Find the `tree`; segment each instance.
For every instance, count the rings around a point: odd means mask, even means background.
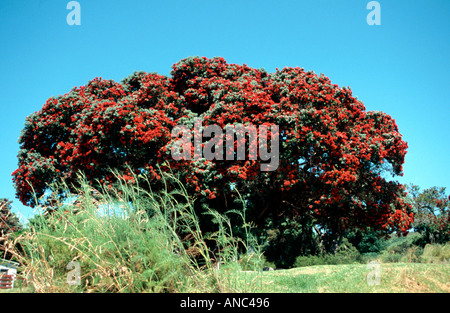
[[[437,187],[435,186],[421,191],[419,186],[412,184],[408,186],[409,195],[415,214],[414,229],[425,236],[425,243],[444,243],[450,240],[450,196],[445,195],[445,187]]]
[[[15,232],[21,230],[22,227],[18,218],[15,213],[14,214],[11,210],[11,204],[12,202],[5,198],[1,198],[3,199],[0,199],[0,237],[2,237],[8,234],[9,233]]]
[[[109,172],[109,168],[120,170],[123,178],[132,183],[142,175],[148,175],[156,187],[161,177],[157,169],[159,164],[163,172],[170,168],[178,173],[198,200],[196,204],[199,212],[204,204],[221,212],[236,208],[236,189],[240,192],[246,203],[247,216],[257,225],[263,226],[269,218],[301,216],[304,225],[313,225],[327,249],[333,249],[346,229],[371,227],[374,231],[406,233],[411,226],[413,216],[410,205],[404,201],[405,191],[401,184],[383,178],[383,174],[401,175],[407,144],[403,140],[394,119],[382,112],[367,112],[363,104],[353,96],[350,89],[332,84],[329,78],[301,68],[286,67],[273,73],[243,65],[229,64],[222,58],[189,57],[173,65],[170,78],[152,73],[137,72],[118,83],[96,77],[85,86],[73,88],[68,94],[48,99],[41,110],[28,116],[20,138],[19,165],[13,176],[18,195],[24,204],[35,205],[34,191],[39,199],[52,182],[61,179],[76,184],[76,172],[82,170],[93,185],[112,185],[117,178]],[[203,126],[216,125],[223,129],[231,125],[278,125],[279,132],[271,128],[267,134],[257,129],[258,137],[276,135],[279,140],[279,165],[276,171],[260,171],[264,160],[249,158],[252,147],[246,145],[246,159],[221,160],[215,159],[173,160],[171,150],[179,139],[170,135],[176,125],[185,125],[192,131],[197,117]],[[276,148],[271,141],[266,147],[267,151]],[[201,139],[204,145],[210,141],[207,137]],[[236,149],[239,141],[236,136],[233,141]]]
[[[368,253],[378,253],[382,251],[384,247],[385,239],[382,235],[377,232],[372,231],[368,229],[364,231],[356,230],[358,231],[349,231],[345,236],[351,244],[357,248],[359,252],[363,254]]]
[[[21,230],[22,226],[16,214],[11,211],[11,204],[12,202],[5,198],[1,198],[0,201],[0,251],[4,251],[0,255],[4,258],[9,259],[11,256],[4,247],[6,238],[10,234]]]

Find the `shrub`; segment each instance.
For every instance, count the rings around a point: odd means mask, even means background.
[[[0,238],[10,233],[22,230],[22,226],[16,214],[12,212],[11,201],[5,198],[0,198]]]
[[[361,260],[361,255],[357,249],[356,249],[345,237],[340,245],[336,250],[335,253],[331,253],[319,255],[300,256],[295,259],[294,266],[297,267],[319,265],[330,265],[345,264],[360,263],[362,259]]]
[[[97,206],[95,199],[88,196],[93,193],[89,185],[83,184],[79,194],[86,196],[81,202],[82,210],[78,210],[69,205],[63,205],[55,209],[47,218],[38,220],[29,231],[18,239],[24,251],[19,259],[25,268],[25,275],[36,291],[67,291],[68,286],[66,280],[67,272],[66,265],[75,260],[80,265],[81,285],[73,289],[91,292],[137,292],[141,291],[166,292],[174,291],[180,288],[180,283],[187,283],[188,275],[182,275],[183,271],[189,272],[192,268],[189,258],[176,251],[183,245],[174,234],[170,234],[170,229],[157,207],[160,204],[149,199],[140,198],[130,203],[113,198],[111,194],[101,195],[104,205]],[[154,212],[149,212],[152,207]]]
[[[402,254],[396,253],[392,251],[390,251],[384,250],[380,256],[380,260],[383,262],[390,263],[395,263],[400,262],[401,258],[402,258]]]
[[[379,253],[374,252],[371,252],[367,253],[361,254],[361,263],[365,264],[370,262],[378,260],[381,254]]]
[[[427,244],[423,250],[423,253],[422,258],[423,262],[436,263],[449,263],[450,261],[450,242],[448,242],[444,245],[445,244]]]
[[[305,223],[299,217],[293,218],[289,218],[285,216],[269,219],[266,225],[265,235],[261,238],[264,242],[263,248],[264,254],[268,261],[274,264],[278,268],[288,268],[292,266],[299,255],[304,255],[315,254],[319,250],[311,227],[305,226]]]
[[[192,201],[187,195],[181,184],[177,190],[165,190],[158,192],[149,192],[136,186],[130,186],[124,182],[109,190],[95,190],[81,177],[82,182],[77,192],[77,205],[62,204],[47,212],[52,212],[45,216],[41,215],[36,218],[24,234],[16,238],[15,244],[22,249],[15,251],[15,257],[23,266],[22,276],[39,292],[66,292],[70,291],[99,292],[208,292],[242,290],[253,288],[254,284],[250,286],[237,275],[230,276],[230,271],[215,271],[214,263],[220,258],[228,264],[237,264],[237,239],[232,236],[228,218],[217,213],[210,213],[223,220],[222,228],[213,234],[202,234],[198,226],[197,218],[192,207]],[[80,266],[80,284],[72,287],[67,284],[68,264],[75,260]],[[213,246],[219,247],[219,253],[213,254],[206,244],[207,239],[216,241]],[[165,179],[176,179],[167,175]]]
[[[420,262],[423,249],[420,245],[423,236],[418,233],[410,233],[406,236],[393,236],[385,243],[385,247],[380,256],[380,260],[383,262],[393,263],[398,262]]]
[[[0,197],[0,258],[7,259],[11,259],[12,255],[7,248],[7,241],[17,233],[19,233],[22,231],[23,227],[15,213],[12,212],[11,201],[5,198],[1,199]]]
[[[295,261],[294,266],[295,267],[302,267],[318,265],[322,265],[326,264],[326,259],[324,256],[320,255],[310,255],[306,256],[298,256]]]
[[[329,258],[328,264],[345,264],[358,263],[360,260],[360,256],[361,258],[359,251],[345,238],[344,238],[341,244],[335,252],[334,254],[329,254],[328,256],[328,260]]]
[[[351,231],[346,234],[346,238],[356,247],[361,254],[374,253],[380,253],[384,247],[385,241],[382,237],[382,233],[375,231],[371,231],[370,229],[365,231],[359,230]]]

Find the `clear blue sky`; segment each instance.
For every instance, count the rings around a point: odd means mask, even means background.
[[[32,209],[22,206],[15,196],[10,174],[17,168],[18,139],[26,116],[40,109],[49,97],[65,93],[75,86],[81,86],[97,76],[118,81],[138,70],[169,75],[172,64],[188,56],[224,57],[229,63],[245,64],[272,72],[278,67],[297,66],[323,73],[339,86],[350,86],[354,93],[366,106],[368,110],[379,110],[390,114],[396,121],[409,146],[404,168],[405,176],[397,179],[403,183],[414,183],[426,188],[437,185],[450,188],[449,154],[450,114],[450,60],[450,0],[379,0],[381,7],[381,25],[369,26],[366,21],[368,0],[278,0],[225,0],[109,1],[79,0],[81,7],[81,25],[69,26],[66,22],[68,0],[0,0],[0,7],[0,117],[0,196],[13,200],[14,211],[26,218],[33,214]]]

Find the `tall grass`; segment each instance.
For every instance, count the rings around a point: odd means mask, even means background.
[[[81,174],[79,178],[79,186],[74,193],[65,192],[66,197],[77,199],[76,204],[60,203],[50,215],[37,215],[26,231],[16,237],[13,243],[15,259],[22,264],[21,275],[27,284],[31,285],[35,292],[225,292],[256,291],[258,287],[259,271],[249,275],[240,275],[249,263],[257,264],[256,268],[262,268],[259,248],[250,258],[246,251],[250,244],[258,247],[249,230],[250,226],[245,220],[245,210],[221,214],[209,209],[205,214],[211,215],[218,228],[215,232],[204,234],[200,228],[198,216],[194,209],[194,202],[181,182],[171,173],[162,173],[162,188],[156,192],[152,190],[149,179],[140,176],[140,184],[129,184],[117,175],[118,185],[110,189],[95,190]],[[226,214],[240,214],[247,238],[240,239],[232,233],[233,226]],[[71,261],[79,265],[79,282],[72,284],[73,269],[67,266]],[[218,249],[213,254],[210,242]],[[66,186],[57,186],[59,191],[62,187],[69,190]]]
[[[446,263],[446,264],[450,263],[450,242],[445,243],[447,244],[433,244],[435,245],[427,244],[424,248],[423,254],[422,256],[423,262],[434,263]]]

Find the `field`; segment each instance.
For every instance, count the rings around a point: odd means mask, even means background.
[[[446,264],[422,264],[390,263],[388,264],[380,264],[380,283],[371,285],[367,281],[367,276],[373,269],[368,269],[367,265],[360,264],[344,265],[325,265],[296,268],[286,270],[274,271],[264,273],[262,283],[264,292],[313,293],[430,293],[446,293],[450,292],[450,265]]]
[[[450,293],[450,264],[398,263],[380,264],[380,284],[369,284],[366,277],[373,270],[362,264],[328,265],[322,265],[255,273],[250,271],[244,273],[244,280],[253,282],[254,286],[253,291],[267,293]],[[19,281],[17,285],[13,290],[2,290],[1,293],[29,293],[34,291],[31,287],[22,287]]]

